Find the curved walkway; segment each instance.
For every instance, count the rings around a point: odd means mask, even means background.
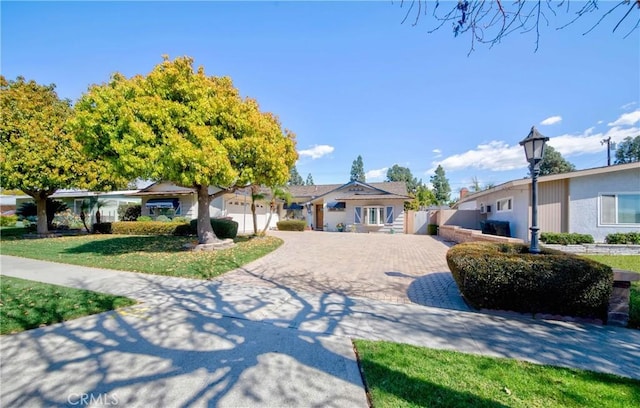
[[[374,298],[380,284],[363,285],[358,293],[351,277],[341,284],[340,291],[322,291],[326,277],[298,284],[310,288],[309,292],[287,286],[276,279],[293,279],[287,274],[279,278],[274,269],[263,270],[258,267],[268,258],[280,262],[278,256],[289,256],[296,247],[286,235],[287,244],[275,253],[217,281],[201,281],[88,268],[4,256],[0,256],[1,274],[129,296],[141,301],[136,306],[0,338],[1,406],[76,406],[80,397],[115,401],[124,406],[340,406],[367,407],[367,403],[350,338],[396,341],[436,348],[520,359],[539,363],[581,368],[640,378],[640,331],[612,327],[486,315],[449,308],[424,306],[406,301],[389,302]],[[420,279],[433,276],[434,283],[443,271],[428,273],[421,269],[414,271],[380,270],[420,277],[412,279],[386,274],[382,276],[407,279],[392,289],[409,299],[419,292]],[[346,295],[348,289],[361,296]]]

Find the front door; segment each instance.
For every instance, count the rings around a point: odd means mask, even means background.
[[[322,231],[324,222],[323,221],[323,205],[315,205],[315,230]]]

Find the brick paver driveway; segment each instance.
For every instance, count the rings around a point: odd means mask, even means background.
[[[269,233],[286,241],[278,250],[242,268],[226,274],[217,279],[227,282],[286,287],[297,291],[331,293],[338,293],[350,296],[371,298],[391,302],[406,303],[410,302],[431,306],[460,310],[469,310],[461,298],[447,266],[445,256],[449,245],[430,236],[395,234],[363,234],[320,232],[278,232]]]

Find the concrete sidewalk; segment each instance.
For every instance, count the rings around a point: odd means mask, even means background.
[[[216,281],[201,281],[88,268],[4,256],[0,256],[1,274],[134,297],[141,302],[133,307],[1,338],[2,406],[30,406],[71,405],[84,394],[97,399],[117,398],[123,406],[368,406],[349,338],[386,340],[486,355],[514,358],[540,363],[588,369],[640,379],[640,331],[612,327],[494,316],[471,312],[331,294],[300,292],[281,286],[251,285]]]

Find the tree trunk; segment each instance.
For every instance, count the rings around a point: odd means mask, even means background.
[[[47,201],[47,196],[42,194],[38,194],[35,198],[37,207],[37,234],[48,234],[49,230],[48,231],[47,213],[46,209]]]
[[[266,222],[265,226],[261,232],[261,235],[266,235],[266,232],[270,225],[272,218],[273,213],[275,208],[276,208],[275,201],[275,199],[272,199],[272,201],[270,205],[269,214],[268,218]]]
[[[251,186],[252,199],[251,203],[251,207],[252,217],[253,223],[254,235],[258,235],[257,217],[255,201],[256,201],[256,198],[255,198],[259,191],[259,187],[257,186]]]
[[[213,231],[210,220],[210,198],[208,192],[208,186],[197,185],[196,187],[198,198],[198,207],[197,230],[198,240],[200,244],[207,244],[215,242],[218,239]]]

